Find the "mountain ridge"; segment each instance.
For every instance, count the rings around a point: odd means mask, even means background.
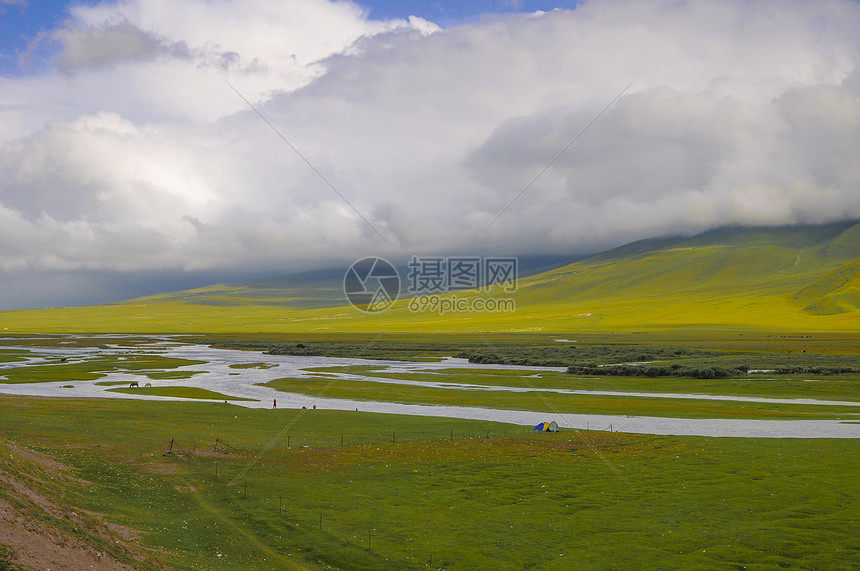
[[[290,279],[272,278],[209,287],[141,298],[111,305],[59,309],[0,312],[3,327],[10,331],[33,331],[189,332],[230,331],[280,332],[303,331],[334,332],[389,330],[434,332],[483,330],[509,332],[639,330],[645,328],[721,328],[844,331],[857,332],[860,306],[860,222],[846,221],[828,224],[772,227],[726,227],[689,237],[673,236],[636,241],[540,273],[520,276],[516,291],[508,292],[498,287],[490,291],[467,290],[438,296],[437,301],[458,299],[470,306],[466,311],[416,311],[415,298],[400,299],[385,312],[364,313],[348,305],[342,290],[343,274],[334,268],[294,275]],[[508,299],[515,311],[474,311],[470,303],[490,299]]]

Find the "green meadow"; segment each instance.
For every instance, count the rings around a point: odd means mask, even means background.
[[[248,410],[226,404],[1,398],[0,448],[19,444],[49,455],[72,469],[64,478],[45,478],[41,467],[0,453],[0,469],[16,471],[72,509],[84,509],[138,530],[147,555],[135,559],[117,547],[111,553],[141,568],[210,569],[458,569],[659,568],[760,569],[805,568],[852,569],[860,565],[857,517],[859,468],[854,440],[769,440],[642,436],[600,432],[531,433],[527,428],[482,422],[327,411]],[[113,549],[81,524],[75,534],[103,549]],[[68,529],[69,520],[44,513],[43,523]],[[0,497],[24,501],[0,487]],[[41,507],[30,502],[27,507],[38,514]]]
[[[114,392],[128,394],[151,396],[159,396],[189,399],[212,399],[228,401],[249,401],[254,399],[231,396],[205,389],[193,387],[170,387],[151,387],[129,388],[116,388],[108,389],[108,392]]]

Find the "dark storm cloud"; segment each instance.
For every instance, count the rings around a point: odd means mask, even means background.
[[[183,42],[172,42],[154,33],[144,31],[126,21],[81,29],[72,26],[54,32],[51,37],[62,44],[63,48],[57,59],[57,65],[62,72],[70,73],[97,68],[109,67],[121,64],[146,63],[162,58],[191,59],[192,55],[187,45]]]

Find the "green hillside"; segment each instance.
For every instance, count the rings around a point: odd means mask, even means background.
[[[840,223],[831,225],[770,228],[731,228],[715,230],[689,239],[662,240],[649,247],[648,242],[634,243],[543,275],[521,288],[518,307],[526,309],[540,307],[545,312],[560,315],[568,308],[576,308],[583,319],[598,327],[603,323],[609,326],[728,326],[758,328],[856,329],[860,322],[857,271],[860,266],[860,223]]]
[[[456,298],[471,305],[476,299],[509,300],[517,307],[512,311],[432,311],[427,307],[415,312],[415,300],[402,299],[386,312],[367,315],[344,304],[341,272],[327,270],[271,280],[226,285],[155,296],[107,306],[0,312],[0,322],[6,331],[209,332],[354,332],[379,330],[409,332],[493,331],[504,332],[632,331],[654,328],[731,328],[830,331],[856,331],[860,322],[860,222],[842,222],[824,225],[759,228],[726,227],[691,237],[672,237],[635,242],[556,269],[521,278],[516,292],[464,292],[440,297],[439,302]]]

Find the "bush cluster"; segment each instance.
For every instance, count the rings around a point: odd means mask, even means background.
[[[568,373],[578,375],[621,376],[666,377],[672,376],[705,379],[715,379],[742,376],[748,373],[750,366],[742,365],[735,367],[689,367],[678,364],[654,366],[639,365],[615,365],[599,366],[592,364],[586,365],[576,365],[568,367]],[[817,366],[808,367],[796,366],[781,366],[767,372],[775,374],[794,374],[833,375],[847,373],[858,373],[860,370],[852,367],[839,367]]]
[[[568,366],[570,361],[566,361],[541,355],[535,355],[501,356],[498,354],[491,354],[479,352],[462,352],[455,355],[459,358],[466,358],[470,363],[483,364],[506,364],[516,366],[542,366],[561,367]]]
[[[810,367],[798,366],[780,366],[772,371],[776,374],[802,374],[825,375],[833,375],[847,373],[859,373],[860,369],[852,367],[826,366],[814,366]]]
[[[726,378],[744,374],[750,367],[744,366],[735,368],[713,367],[704,367],[700,368],[683,366],[679,364],[662,366],[610,365],[601,367],[588,365],[584,366],[570,366],[567,373],[579,375],[624,376],[663,377],[671,376],[707,379]]]
[[[581,363],[645,362],[649,361],[715,357],[722,356],[722,353],[704,350],[670,347],[644,347],[637,345],[618,344],[606,345],[585,345],[572,344],[559,346],[541,346],[515,345],[499,346],[496,351],[487,348],[463,349],[455,356],[468,359],[470,363],[487,364],[507,364],[519,366],[547,366],[566,367]]]

